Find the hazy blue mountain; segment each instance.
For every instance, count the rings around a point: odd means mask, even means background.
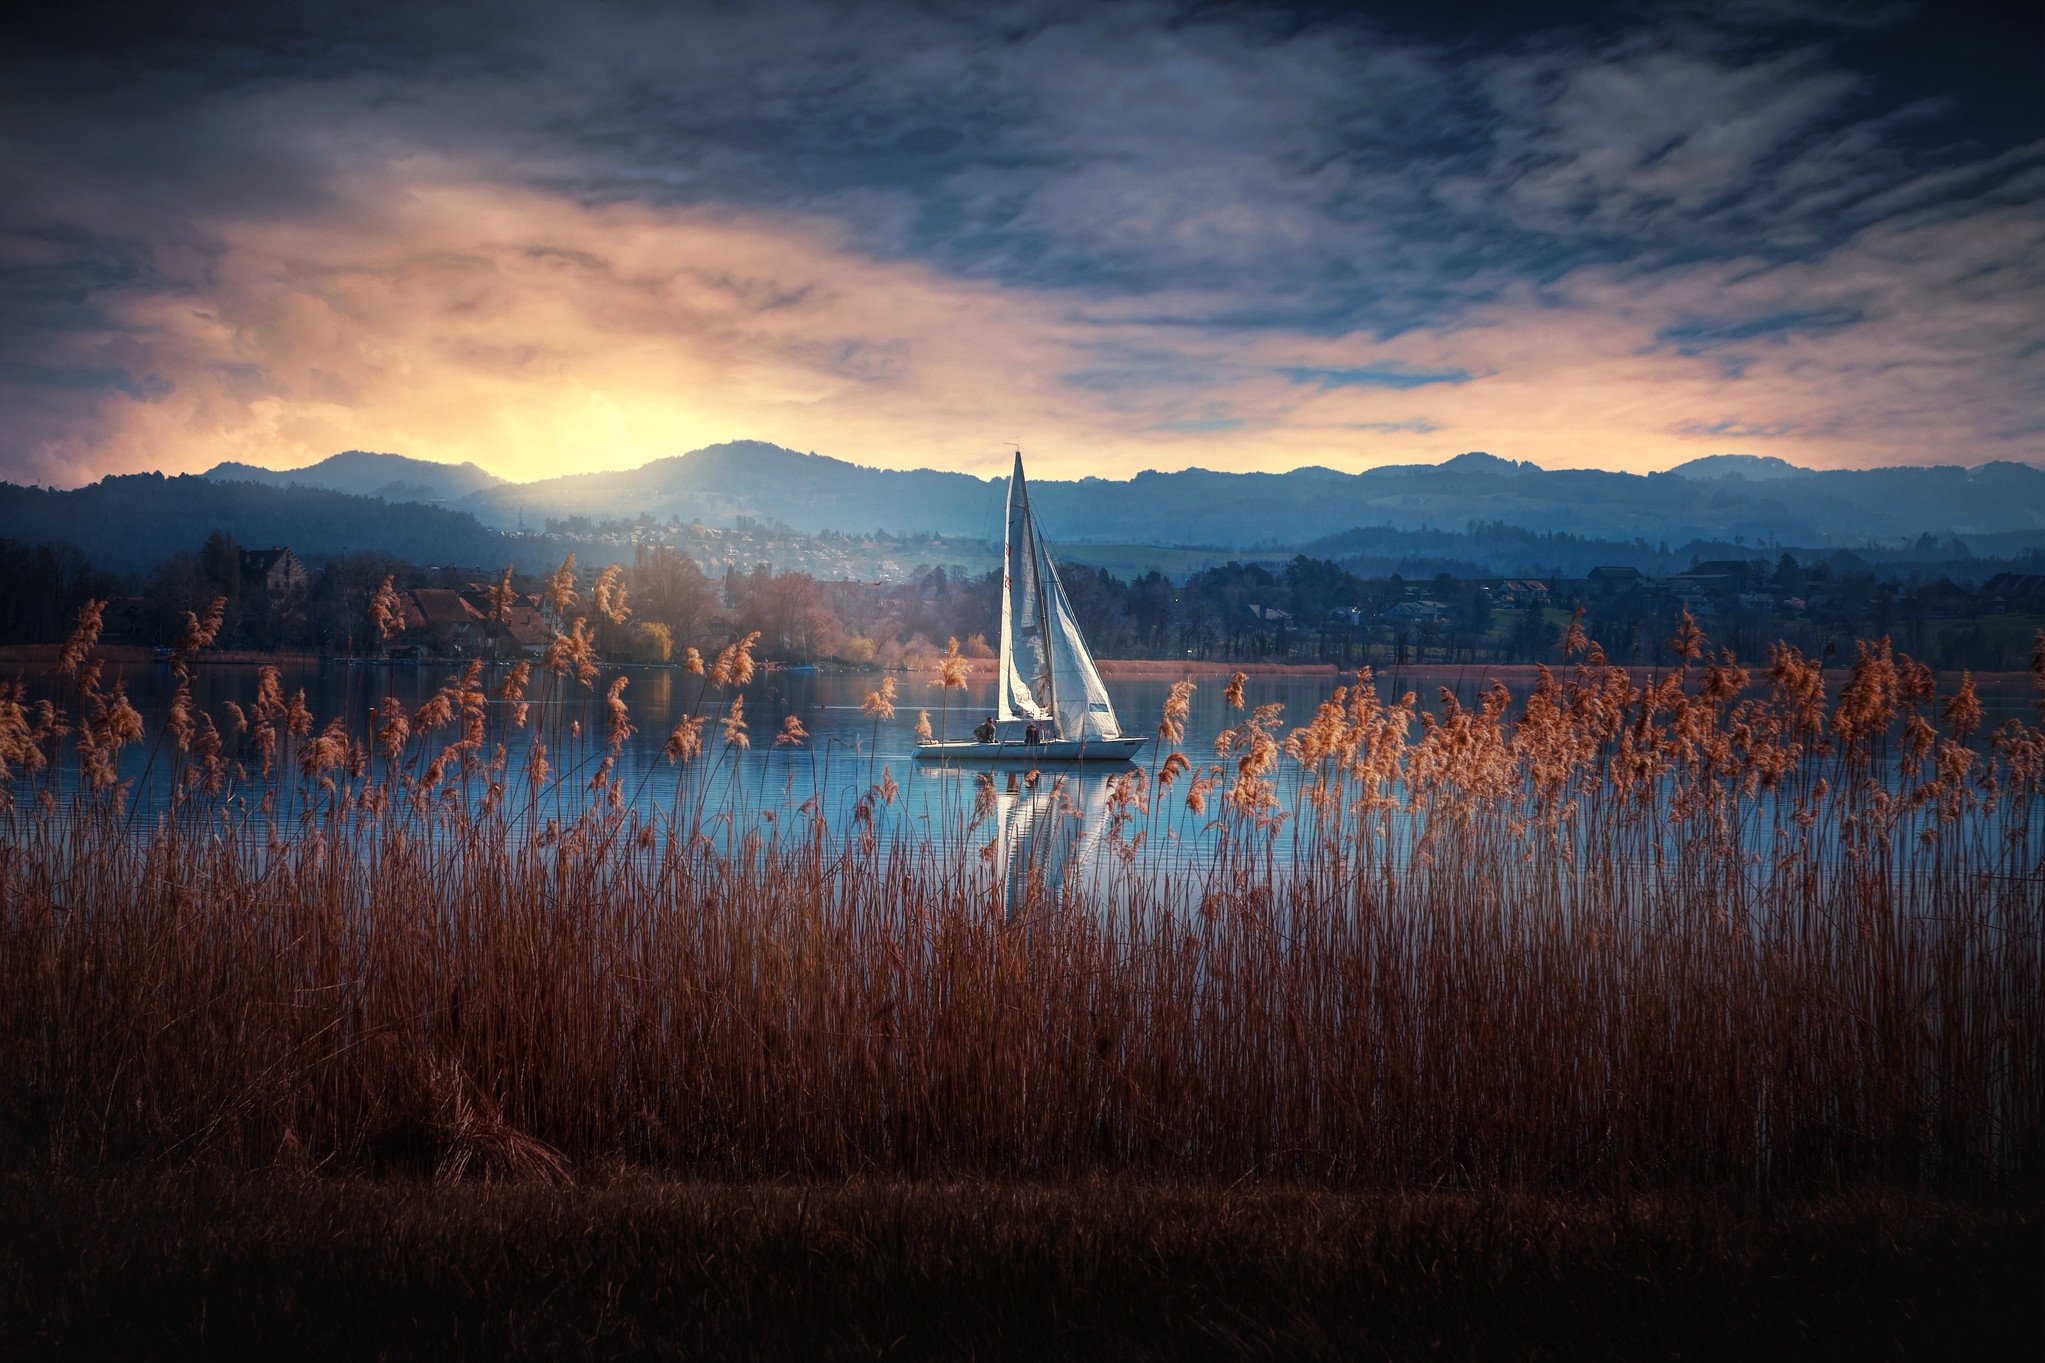
[[[142,474],[110,477],[79,489],[55,490],[0,483],[0,538],[31,542],[67,542],[82,550],[96,567],[119,573],[146,572],[174,551],[196,550],[212,530],[225,530],[245,547],[289,545],[303,557],[314,558],[353,551],[380,551],[417,563],[499,567],[518,559],[521,567],[539,567],[537,544],[521,555],[519,542],[481,524],[469,514],[411,502],[394,502],[315,488],[218,481],[208,477]]]
[[[1002,515],[1001,484],[958,473],[874,469],[756,441],[737,441],[657,460],[631,470],[569,475],[525,484],[503,484],[471,496],[462,503],[482,520],[509,527],[522,515],[527,525],[539,525],[547,517],[631,518],[640,515],[728,525],[737,516],[779,521],[801,531],[896,529],[983,533],[992,525],[998,538]]]
[[[1055,546],[1083,561],[1087,546],[1204,545],[1227,557],[1288,556],[1296,546],[1374,571],[1440,571],[1473,564],[1498,573],[1537,563],[1572,572],[1598,562],[1629,563],[1653,572],[1682,566],[1701,544],[1719,557],[1772,543],[1808,549],[1900,544],[1930,531],[1949,555],[1956,536],[1977,554],[2007,555],[2045,544],[2045,471],[2018,464],[1815,473],[1770,461],[1696,461],[1688,471],[1641,476],[1564,469],[1558,472],[1474,452],[1437,465],[1390,466],[1354,474],[1314,466],[1280,474],[1145,471],[1128,480],[1034,481],[1037,513]],[[511,485],[472,468],[354,453],[257,482],[228,464],[204,476],[131,475],[64,492],[0,484],[0,539],[72,542],[97,565],[119,572],[143,570],[221,528],[246,545],[288,544],[308,558],[374,549],[419,562],[543,567],[575,544],[499,533],[519,521],[538,529],[548,517],[699,519],[714,525],[746,516],[808,532],[884,528],[1000,540],[1005,481],[930,470],[882,471],[758,442],[732,442],[632,469]],[[375,498],[295,481],[319,470],[334,481],[400,472],[405,493]],[[488,478],[456,504],[423,504],[409,489],[455,486]]]
[[[1665,473],[1639,475],[1588,470],[1551,470],[1482,453],[1467,453],[1437,465],[1388,466],[1352,473],[1316,466],[1283,473],[1142,472],[1127,480],[1036,481],[1032,487],[1039,516],[1053,541],[1229,546],[1292,545],[1359,527],[1462,529],[1479,521],[1608,540],[1679,544],[1692,540],[1851,546],[1924,534],[1996,537],[2000,545],[2045,544],[2045,470],[2015,463],[1814,472],[1771,458],[1713,455]],[[783,523],[799,531],[893,529],[999,539],[1005,481],[931,470],[885,471],[751,440],[717,445],[629,470],[571,475],[524,484],[491,481],[456,503],[486,524],[538,526],[548,517],[632,518],[641,514],[724,525],[741,516]],[[457,475],[442,466],[407,460],[406,483],[451,484]],[[336,456],[340,459],[389,460],[395,456]]]
[[[294,485],[360,495],[380,496],[392,501],[435,502],[453,501],[505,482],[472,463],[446,464],[386,453],[345,451],[296,470],[270,470],[239,462],[223,462],[201,475],[218,481],[253,482],[276,486]]]
[[[1720,454],[1701,457],[1673,467],[1667,472],[1695,479],[1743,478],[1752,481],[1810,477],[1815,472],[1790,463],[1777,457],[1740,454]]]

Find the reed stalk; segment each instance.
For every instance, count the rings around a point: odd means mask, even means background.
[[[83,673],[71,711],[0,696],[0,1166],[56,1169],[200,1163],[564,1180],[599,1164],[736,1180],[881,1174],[1566,1191],[1911,1189],[2037,1195],[2044,1147],[2045,727],[2013,720],[1983,739],[1971,689],[1941,698],[1921,666],[1870,644],[1836,698],[1792,649],[1755,677],[1724,654],[1640,684],[1586,645],[1517,706],[1502,689],[1428,713],[1359,675],[1292,730],[1272,707],[1246,712],[1206,762],[1178,751],[1188,689],[1160,728],[1166,759],[1115,780],[1102,854],[1080,875],[1014,862],[988,823],[1001,795],[990,782],[939,830],[887,819],[894,777],[873,778],[843,830],[812,800],[792,811],[733,804],[707,821],[702,790],[746,734],[737,693],[708,732],[696,712],[671,743],[673,798],[626,803],[612,767],[630,717],[619,685],[603,691],[606,726],[552,727],[556,799],[511,796],[504,733],[522,693],[458,677],[414,717],[322,726],[266,688],[249,728],[180,719],[174,792],[143,811],[109,766],[142,721]],[[1074,835],[1070,793],[1052,781],[1024,792],[1060,816],[1027,857],[1050,857]],[[749,640],[720,659],[719,684],[743,685]],[[877,728],[893,711],[887,686],[868,706]],[[68,733],[69,776],[46,770]]]

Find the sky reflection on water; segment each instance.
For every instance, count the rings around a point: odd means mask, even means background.
[[[882,681],[878,674],[764,671],[742,690],[749,748],[726,746],[706,724],[704,755],[678,768],[661,753],[675,724],[694,713],[724,714],[732,696],[675,667],[611,667],[591,689],[537,673],[528,690],[528,724],[514,728],[505,705],[492,703],[487,743],[505,745],[513,808],[525,807],[537,824],[584,809],[589,781],[606,752],[604,689],[622,675],[634,733],[622,744],[614,772],[621,800],[642,815],[663,814],[721,837],[737,830],[783,826],[812,800],[834,834],[856,833],[868,817],[876,833],[916,844],[996,846],[1066,866],[1098,864],[1108,822],[1109,780],[1136,767],[1150,773],[1165,756],[1153,739],[1131,764],[1091,763],[1043,768],[1034,787],[1021,764],[936,764],[915,759],[917,715],[927,709],[933,730],[963,738],[994,704],[992,680],[976,679],[963,691],[941,689],[934,674],[896,674],[896,712],[890,720],[862,714],[862,702]],[[344,715],[364,734],[377,703],[392,695],[414,713],[458,670],[453,664],[323,664],[283,665],[279,675],[286,697],[302,689],[317,726]],[[1216,735],[1261,704],[1283,705],[1280,734],[1310,721],[1316,707],[1352,677],[1319,672],[1250,676],[1245,685],[1246,712],[1227,709],[1224,677],[1198,677],[1182,749],[1196,762],[1212,761]],[[125,751],[121,769],[141,810],[161,808],[173,766],[155,747],[175,684],[167,666],[109,667],[102,685],[122,683],[145,721],[149,739]],[[1183,780],[1138,827],[1148,830],[1144,862],[1152,871],[1210,861],[1216,838],[1211,817],[1186,810]],[[1473,706],[1495,668],[1385,672],[1375,682],[1388,704],[1411,689],[1425,709],[1437,709],[1442,685]],[[212,664],[194,669],[193,696],[227,730],[227,702],[248,705],[257,691],[256,665]],[[1154,734],[1171,680],[1110,678],[1107,684],[1125,732]],[[1985,732],[2009,717],[2029,717],[2030,693],[2021,680],[1984,686]],[[522,775],[530,742],[546,742],[554,780],[538,800],[527,806]],[[420,765],[457,733],[451,728],[413,746]],[[799,745],[775,745],[788,717],[797,717],[809,738]],[[30,697],[61,696],[54,677],[27,677]],[[973,820],[982,783],[991,783],[989,818]],[[494,694],[508,669],[486,666],[483,685]],[[1290,783],[1292,763],[1281,762],[1281,794],[1292,808]],[[1282,861],[1296,855],[1290,831],[1273,848]],[[1508,679],[1517,702],[1527,690],[1526,673]]]

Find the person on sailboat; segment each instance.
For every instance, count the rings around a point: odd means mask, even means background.
[[[982,744],[990,744],[995,741],[996,729],[994,717],[990,715],[982,723],[973,730],[974,738]]]
[[[1033,720],[1027,724],[1024,733],[1024,746],[1036,746],[1042,742],[1042,734],[1036,722]]]

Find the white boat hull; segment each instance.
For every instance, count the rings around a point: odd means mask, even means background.
[[[922,760],[1020,763],[1038,766],[1059,766],[1074,762],[1125,762],[1131,760],[1147,740],[1142,737],[1122,737],[1113,739],[1055,740],[1031,745],[1018,742],[983,743],[972,740],[921,743],[915,755]]]

